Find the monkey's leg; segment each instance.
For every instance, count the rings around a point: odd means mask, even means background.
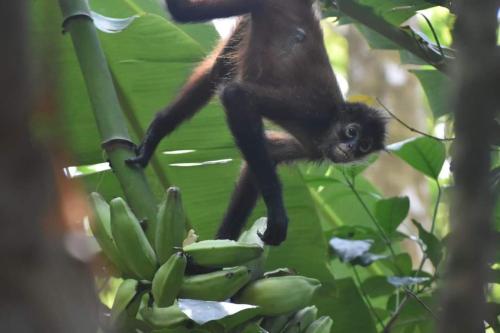
[[[268,224],[263,239],[267,244],[273,245],[277,245],[284,241],[286,236],[288,221],[283,201],[280,181],[277,175],[274,161],[271,158],[267,149],[263,131],[263,124],[259,108],[266,106],[255,104],[252,98],[252,93],[245,90],[241,84],[233,83],[225,87],[221,95],[221,99],[225,107],[229,126],[236,141],[255,178],[258,187],[261,193],[267,208],[268,216]]]
[[[217,239],[231,239],[236,240],[239,236],[244,225],[255,205],[259,195],[259,191],[255,183],[254,178],[249,169],[247,164],[245,163],[242,168],[239,178],[237,182],[221,225],[218,230],[216,236]]]
[[[255,182],[255,178],[250,171],[246,162],[242,168],[240,175],[232,195],[229,205],[217,234],[215,238],[222,239],[232,239],[236,240],[239,236],[244,225],[255,205],[259,195],[259,191]],[[306,158],[307,156],[305,151],[295,138],[283,132],[276,132],[266,131],[266,143],[268,151],[275,164],[290,162]]]
[[[174,19],[179,22],[195,22],[206,21],[218,18],[224,18],[234,16],[239,16],[251,12],[261,4],[265,0],[166,0],[169,11]]]

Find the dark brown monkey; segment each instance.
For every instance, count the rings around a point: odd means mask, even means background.
[[[139,156],[127,162],[143,166],[147,165],[159,141],[202,108],[217,91],[225,109],[229,127],[246,162],[243,168],[217,237],[237,239],[260,193],[266,205],[268,217],[268,227],[262,237],[266,244],[277,245],[286,239],[288,220],[282,196],[281,184],[276,172],[276,164],[300,160],[322,161],[329,160],[335,163],[350,163],[384,147],[385,121],[379,112],[365,105],[344,102],[324,47],[322,32],[314,8],[314,0],[166,0],[169,10],[174,19],[181,22],[195,22],[239,15],[243,15],[232,35],[221,43],[209,58],[196,69],[179,95],[167,108],[157,114],[137,152]],[[281,133],[264,131],[262,118],[271,120],[286,131]]]

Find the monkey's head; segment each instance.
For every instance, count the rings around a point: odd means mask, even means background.
[[[384,142],[386,134],[386,128],[387,118],[383,116],[381,112],[364,104],[358,103],[344,103],[341,107],[338,118],[328,131],[327,135],[323,139],[320,148],[324,156],[335,163],[350,163],[359,160],[372,153],[384,149]]]

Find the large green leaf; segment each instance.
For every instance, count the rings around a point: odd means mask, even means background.
[[[92,10],[102,15],[117,18],[129,17],[135,15],[141,15],[147,13],[159,15],[166,18],[169,17],[168,11],[162,6],[158,0],[90,0],[89,3]],[[187,24],[176,24],[177,27],[199,43],[207,52],[214,44],[214,42],[217,38],[217,34],[212,23]]]
[[[390,295],[395,291],[395,287],[387,282],[387,276],[372,276],[363,281],[362,287],[365,293],[369,296],[374,298],[383,296]]]
[[[444,163],[446,155],[445,151],[445,147],[443,143],[437,140],[427,137],[416,137],[401,142],[395,143],[386,148],[417,170],[434,179],[437,179]]]
[[[374,13],[383,18],[388,22],[396,26],[398,26],[416,14],[416,11],[435,6],[428,2],[421,0],[399,0],[396,2],[392,0],[379,0],[375,1],[371,0],[358,0],[359,3],[373,8]]]
[[[391,332],[400,333],[421,333],[434,332],[435,319],[434,318],[421,303],[421,302],[433,310],[435,302],[434,298],[427,296],[420,296],[418,301],[411,297],[409,299],[400,312],[400,313],[392,328]],[[397,301],[396,296],[392,296],[387,305],[387,310],[393,311],[396,309]]]
[[[441,72],[437,70],[412,70],[411,72],[415,74],[419,80],[427,97],[430,107],[435,118],[438,118],[451,112],[451,109],[449,108],[447,95],[451,82],[449,78]]]
[[[334,228],[346,225],[355,226],[364,226],[373,227],[373,222],[356,195],[348,185],[345,177],[351,176],[344,173],[342,167],[334,167],[326,165],[308,165],[301,168],[305,180],[310,186],[317,207],[324,219],[323,219],[325,231]],[[374,205],[380,197],[376,188],[363,177],[360,175],[354,179],[354,186],[361,199],[365,203],[369,213],[374,213]]]
[[[335,287],[328,286],[321,288],[318,294],[316,303],[320,305],[320,315],[325,314],[324,307],[329,306],[327,314],[331,314],[334,324],[332,329],[332,333],[345,333],[350,332],[375,333],[376,331],[373,319],[356,285],[351,278],[335,280]]]
[[[379,223],[386,233],[390,235],[394,233],[399,225],[401,224],[408,214],[410,206],[410,202],[408,197],[394,197],[396,198],[383,199],[378,201],[375,207],[375,215]]]
[[[425,250],[424,248],[425,253],[435,267],[437,268],[443,256],[443,247],[439,239],[433,234],[424,229],[422,225],[413,219],[413,223],[417,228],[419,232],[419,237],[425,245]]]
[[[116,84],[125,97],[124,103],[130,102],[129,118],[140,124],[133,126],[133,134],[140,136],[156,111],[164,107],[180,88],[185,81],[190,71],[206,54],[206,48],[176,25],[169,22],[165,17],[146,13],[153,12],[163,15],[161,8],[151,0],[109,1],[96,0],[92,1],[93,9],[103,11],[99,14],[122,16],[139,15],[123,32],[114,34],[100,33],[102,44],[116,80]],[[66,143],[74,153],[77,164],[94,164],[104,161],[97,132],[85,87],[69,36],[58,34],[58,39],[49,41],[58,46],[55,56],[60,75],[59,79],[61,107],[64,112],[63,131],[67,138]],[[50,25],[35,25],[34,38],[36,49],[41,49],[44,36],[55,29],[60,30],[62,19],[56,2],[49,5],[39,1],[34,3],[35,16],[43,11],[49,11],[54,18]],[[220,138],[219,133],[223,133],[213,126],[213,112],[199,120],[198,124],[203,124],[201,132],[215,139]],[[214,31],[212,27],[204,25],[190,28],[193,35],[197,30],[207,44],[214,44],[215,33],[209,35],[207,31]],[[217,115],[219,124],[224,127],[224,120]],[[206,136],[201,136],[198,142],[205,142]]]

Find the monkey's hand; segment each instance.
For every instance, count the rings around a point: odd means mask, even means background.
[[[276,246],[280,244],[285,240],[287,235],[288,219],[285,211],[278,213],[273,213],[269,212],[268,217],[266,230],[263,235],[259,234],[260,238],[263,240],[266,245]]]
[[[137,156],[136,157],[125,160],[126,164],[134,166],[135,165],[143,168],[146,167],[150,160],[153,154],[155,149],[149,145],[147,140],[146,140],[138,146],[135,150]]]
[[[136,156],[124,161],[129,165],[137,165],[141,167],[141,168],[145,168],[152,156],[155,151],[155,149],[158,144],[159,140],[154,140],[151,135],[146,135],[144,140],[135,150]]]
[[[147,166],[155,150],[163,136],[161,132],[159,134],[158,125],[158,121],[156,119],[149,127],[141,144],[135,149],[136,157],[128,159],[125,161],[128,165],[135,166],[139,166],[143,168]]]

